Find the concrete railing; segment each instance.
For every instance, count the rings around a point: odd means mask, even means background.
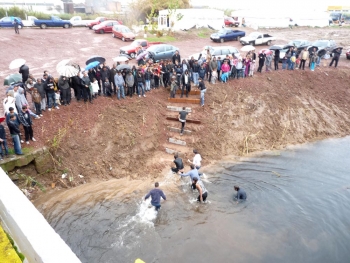
[[[29,263],[82,263],[68,246],[47,222],[43,216],[25,196],[21,191],[11,180],[5,172],[0,167],[0,220],[2,221],[4,229],[9,233],[19,247],[19,251],[25,255],[26,259]]]

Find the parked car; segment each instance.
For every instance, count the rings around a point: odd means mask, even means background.
[[[311,45],[311,42],[310,42],[306,40],[293,40],[289,42],[288,45],[293,45],[298,48],[301,47],[305,47],[306,45],[306,47]]]
[[[123,41],[130,41],[135,39],[135,35],[128,27],[121,25],[114,25],[112,29],[112,36],[115,38],[119,38]]]
[[[157,44],[159,45],[155,45],[151,46],[145,50],[149,53],[148,54],[146,57],[151,59],[154,61],[158,61],[162,59],[171,59],[175,52],[180,50],[176,47],[168,44]]]
[[[348,51],[346,53],[346,58],[349,59],[350,59],[350,49],[348,49]]]
[[[328,50],[332,56],[331,52],[337,47],[337,46],[334,40],[318,40],[314,42],[310,45],[318,48],[318,54],[322,54],[324,55]]]
[[[339,24],[341,22],[342,18],[342,13],[338,12],[332,12],[331,14],[330,12],[329,23],[329,24],[336,23],[334,24]]]
[[[71,24],[74,26],[88,26],[86,25],[90,23],[95,20],[84,20],[80,17],[82,16],[73,16],[70,20]]]
[[[96,18],[90,22],[88,24],[87,22],[87,27],[90,29],[94,28],[92,27],[99,24],[107,20],[107,18],[105,17],[98,17]]]
[[[26,27],[30,27],[35,26],[34,21],[39,19],[35,18],[37,17],[32,16],[28,16],[27,19],[28,20],[22,20],[24,26]]]
[[[237,18],[237,20],[231,17],[225,17],[224,20],[225,26],[234,27],[232,26],[238,27],[240,23],[239,22]]]
[[[69,20],[63,20],[60,18],[56,16],[50,16],[52,17],[48,20],[39,20],[41,19],[34,20],[34,24],[42,29],[46,29],[48,27],[58,27],[69,28],[73,26]]]
[[[276,38],[268,34],[264,34],[259,32],[252,32],[246,37],[244,37],[240,39],[240,43],[243,45],[250,45],[254,46],[255,45],[259,45],[264,44],[271,45],[272,41],[274,41]]]
[[[121,24],[117,21],[112,21],[108,20],[94,26],[93,29],[95,33],[98,33],[102,34],[107,33],[112,33],[113,26],[118,25],[120,25]]]
[[[129,55],[133,58],[137,57],[136,56],[136,50],[138,47],[142,47],[145,50],[151,46],[155,45],[164,44],[163,42],[148,42],[147,40],[143,39],[135,39],[130,45],[126,46],[120,48],[120,54],[125,54]]]
[[[280,55],[279,58],[280,56],[279,62],[282,62],[282,59],[285,55],[289,48],[287,47],[292,45],[286,45],[276,44],[278,45],[274,44],[273,46],[278,46],[282,48],[280,51]]]
[[[19,23],[19,26],[22,27],[24,26],[22,21],[19,17],[15,17],[9,16],[11,17],[4,17],[1,19],[0,20],[0,27],[6,28],[7,27],[14,27],[14,24],[13,23],[15,19],[17,19]]]
[[[223,28],[216,33],[211,34],[210,39],[215,42],[220,42],[222,43],[226,41],[235,40],[240,40],[240,38],[245,36],[245,32],[244,31],[228,29],[227,28]]]
[[[202,51],[201,53],[196,53],[189,57],[190,60],[192,56],[197,60],[201,57],[206,57],[207,51],[209,49],[212,56],[221,57],[222,60],[227,55],[233,54],[237,57],[241,56],[240,55],[239,51],[234,47],[230,46],[219,46],[213,47],[209,46],[205,46]]]

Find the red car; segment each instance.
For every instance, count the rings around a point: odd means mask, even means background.
[[[350,59],[350,48],[346,53],[346,58],[349,59]]]
[[[97,17],[96,19],[87,24],[87,25],[89,28],[90,29],[94,28],[92,27],[99,24],[107,20],[107,18],[103,17]]]
[[[239,25],[238,19],[235,19],[231,17],[225,17],[224,20],[225,26],[227,26],[234,27],[232,26],[238,27]]]
[[[112,21],[108,20],[94,26],[93,29],[95,32],[96,33],[104,34],[105,33],[112,33],[112,30],[113,26],[117,25],[121,25],[120,24],[118,21]]]
[[[114,25],[112,31],[112,36],[115,38],[119,38],[123,41],[131,41],[135,39],[135,34],[127,27],[123,25]]]

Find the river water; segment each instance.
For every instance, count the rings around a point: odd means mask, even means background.
[[[221,162],[205,170],[206,176],[204,180],[208,193],[208,204],[199,204],[194,201],[198,194],[189,189],[188,181],[170,174],[160,183],[168,198],[157,215],[141,198],[152,187],[151,182],[139,182],[121,183],[117,180],[70,190],[65,192],[65,196],[55,196],[37,205],[54,228],[84,263],[97,263],[134,262],[136,258],[142,258],[146,263],[157,262],[161,263],[174,262],[269,262],[315,262],[319,263],[350,262],[350,164],[349,159],[350,137],[339,139],[333,139],[306,145],[292,147],[280,152],[264,152],[253,158],[243,158],[238,162],[229,161]],[[236,184],[247,191],[248,200],[238,205],[233,199],[234,191],[232,186]]]

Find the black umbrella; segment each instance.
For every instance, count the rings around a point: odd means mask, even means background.
[[[316,48],[316,52],[319,48],[315,46],[310,46],[308,49],[309,53],[313,51],[314,48]]]
[[[127,64],[121,64],[117,66],[117,70],[118,70],[120,71],[125,69],[130,70],[131,68],[131,66]]]
[[[271,50],[282,50],[282,47],[274,45],[269,48]]]
[[[318,51],[318,56],[321,57],[322,57],[328,52],[324,49],[322,49]]]
[[[100,56],[94,56],[90,57],[86,62],[86,65],[91,64],[89,63],[97,61],[100,62],[101,64],[103,63],[107,60],[106,59]]]
[[[334,49],[333,49],[332,53],[336,51],[338,49],[340,49],[342,52],[343,47],[338,47]]]
[[[285,49],[290,49],[292,46],[294,48],[296,46],[289,44],[286,45],[282,48]]]

